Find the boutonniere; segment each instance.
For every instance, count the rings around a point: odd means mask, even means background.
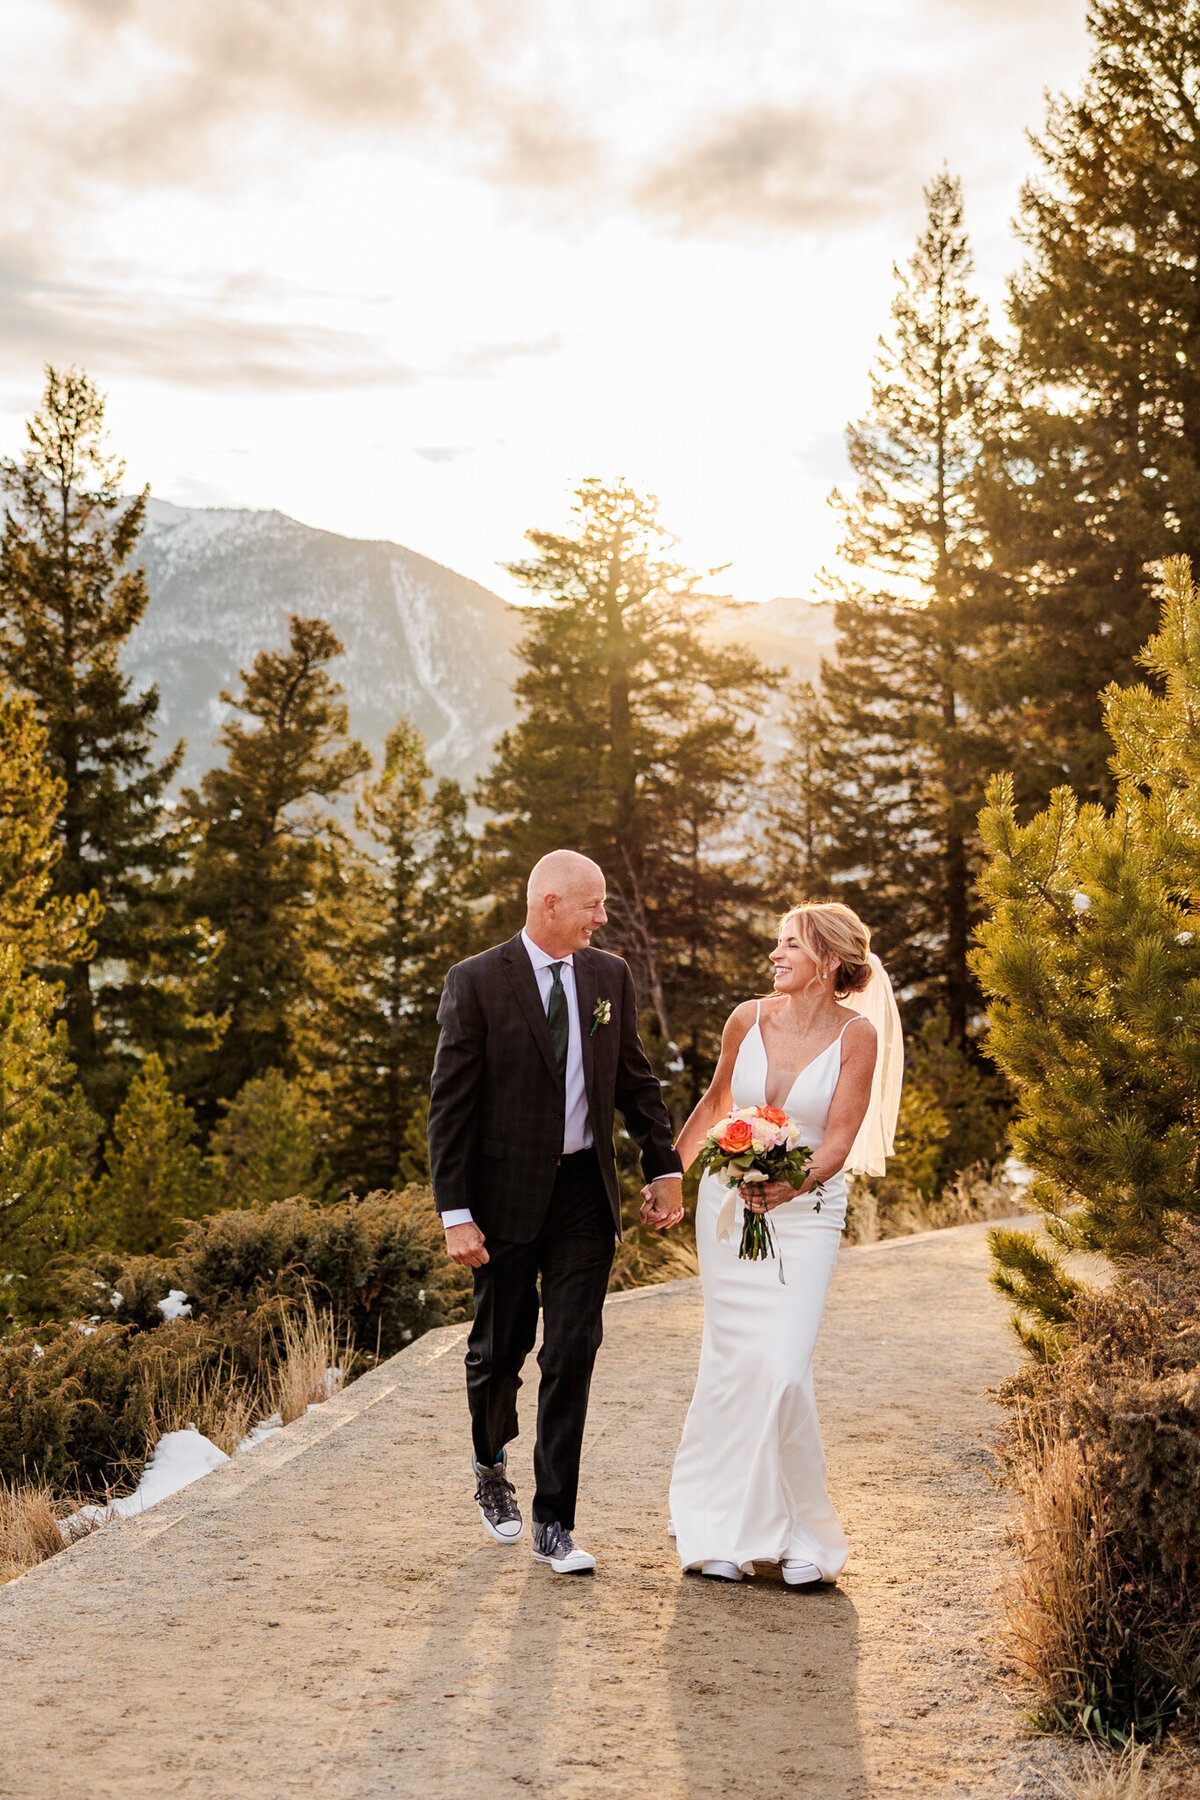
[[[599,999],[596,1003],[593,1012],[591,1029],[589,1035],[593,1037],[599,1027],[609,1025],[611,1018],[611,1002],[607,999]]]

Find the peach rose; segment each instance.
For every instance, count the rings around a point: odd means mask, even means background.
[[[719,1141],[720,1148],[730,1154],[736,1155],[750,1148],[753,1134],[749,1120],[735,1119],[730,1122]]]
[[[786,1127],[788,1123],[788,1115],[779,1109],[768,1106],[762,1106],[757,1109],[759,1117],[778,1127]]]

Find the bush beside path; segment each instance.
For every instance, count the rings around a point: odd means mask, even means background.
[[[852,1544],[852,1562],[838,1589],[802,1594],[766,1577],[734,1588],[678,1576],[666,1530],[666,1482],[699,1351],[700,1285],[679,1281],[610,1300],[590,1422],[579,1534],[601,1559],[595,1580],[556,1578],[532,1563],[527,1539],[513,1551],[485,1543],[470,1499],[461,1364],[463,1326],[435,1331],[284,1432],[142,1517],[112,1525],[0,1591],[2,1800],[44,1800],[86,1787],[98,1799],[155,1800],[166,1786],[181,1800],[370,1800],[391,1794],[466,1800],[480,1791],[589,1799],[652,1792],[666,1800],[803,1793],[841,1800],[892,1792],[992,1797],[1046,1793],[1079,1756],[1071,1745],[1030,1737],[1023,1716],[1028,1697],[1003,1662],[995,1588],[1006,1567],[1007,1503],[990,1479],[995,1413],[985,1395],[1019,1360],[1003,1304],[987,1287],[986,1227],[972,1226],[842,1252],[817,1361],[831,1480]],[[531,1492],[529,1436],[512,1456],[521,1495]]]

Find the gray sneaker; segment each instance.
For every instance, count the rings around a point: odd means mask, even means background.
[[[505,1544],[515,1543],[523,1534],[523,1522],[513,1485],[506,1477],[506,1453],[502,1453],[501,1460],[491,1467],[482,1464],[472,1455],[472,1468],[477,1480],[475,1495],[481,1521],[489,1534],[495,1541]]]
[[[535,1524],[533,1543],[535,1561],[547,1564],[557,1573],[593,1573],[597,1565],[593,1556],[575,1546],[571,1534],[561,1524],[553,1523]]]

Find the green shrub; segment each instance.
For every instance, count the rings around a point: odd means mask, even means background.
[[[196,1314],[219,1318],[232,1307],[253,1307],[272,1295],[298,1300],[311,1292],[318,1305],[331,1305],[355,1348],[387,1357],[427,1330],[465,1318],[469,1304],[470,1276],[445,1256],[444,1236],[428,1190],[411,1185],[398,1193],[385,1190],[322,1207],[301,1199],[280,1201],[264,1208],[232,1210],[190,1225],[175,1258],[179,1286],[187,1292]]]
[[[0,1477],[11,1483],[33,1480],[95,1496],[134,1483],[165,1418],[169,1429],[185,1400],[199,1392],[239,1391],[259,1418],[271,1410],[271,1378],[282,1354],[279,1302],[251,1311],[230,1312],[218,1329],[207,1322],[183,1319],[148,1330],[104,1320],[94,1326],[71,1322],[27,1328],[0,1340]]]

